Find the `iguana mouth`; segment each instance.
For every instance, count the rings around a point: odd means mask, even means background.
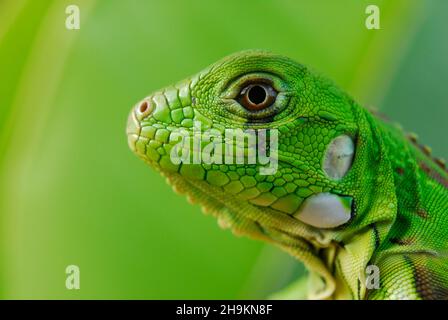
[[[128,138],[128,145],[133,152],[136,153],[136,141],[139,139],[141,130],[140,124],[136,118],[134,111],[135,110],[132,110],[128,117],[126,129],[126,133]]]

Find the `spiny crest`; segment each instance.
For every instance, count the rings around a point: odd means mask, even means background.
[[[432,153],[432,148],[426,145],[418,143],[418,135],[412,132],[407,134],[408,139],[418,148],[427,156],[436,163],[438,167],[442,169],[446,172],[448,173],[448,172],[445,159],[437,157],[434,157]]]

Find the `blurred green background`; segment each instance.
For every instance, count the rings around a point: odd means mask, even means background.
[[[218,227],[214,218],[202,215],[198,206],[189,205],[184,198],[176,195],[160,176],[151,170],[128,150],[125,133],[125,125],[128,112],[134,103],[150,92],[192,74],[225,55],[247,48],[264,48],[289,56],[326,74],[363,104],[377,107],[408,129],[415,132],[441,156],[448,155],[446,140],[448,65],[448,1],[399,0],[391,1],[368,0],[314,1],[275,0],[245,1],[230,0],[150,1],[90,0],[50,1],[0,0],[0,297],[11,299],[36,298],[140,298],[163,299],[261,298],[280,288],[303,271],[300,265],[277,249],[249,239],[236,237]],[[377,4],[381,11],[381,30],[367,30],[364,25],[367,4]],[[65,267],[71,264],[79,265],[81,272],[81,290],[65,289]],[[78,5],[81,12],[81,30],[67,30],[65,7],[70,4]]]

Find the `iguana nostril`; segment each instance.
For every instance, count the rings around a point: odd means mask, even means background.
[[[145,113],[148,109],[149,108],[148,103],[149,102],[145,101],[141,103],[139,107],[139,111],[142,113]]]
[[[141,102],[140,102],[136,108],[136,112],[139,117],[144,117],[150,115],[154,109],[150,101],[144,100]]]

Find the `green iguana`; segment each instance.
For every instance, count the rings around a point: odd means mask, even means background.
[[[137,155],[167,178],[175,191],[185,194],[193,202],[199,203],[205,211],[217,217],[221,226],[230,228],[237,234],[243,234],[275,244],[303,262],[309,271],[307,297],[313,299],[448,299],[448,176],[443,160],[432,158],[429,148],[419,145],[414,135],[405,134],[399,126],[383,119],[363,108],[326,78],[286,57],[259,50],[249,50],[231,55],[186,80],[156,92],[140,101],[132,110],[128,120],[127,131],[129,146]],[[369,287],[367,269],[373,265],[379,272],[379,286]],[[295,298],[302,297],[298,289]]]

